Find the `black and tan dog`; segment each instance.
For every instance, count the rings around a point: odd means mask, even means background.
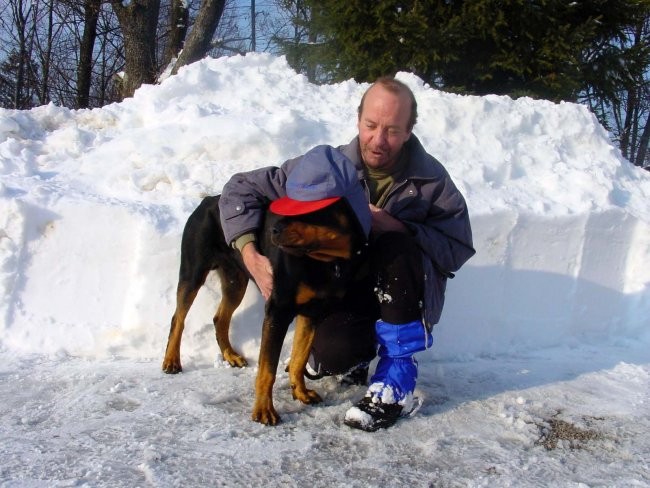
[[[278,216],[267,210],[264,225],[258,237],[260,249],[270,260],[273,270],[273,291],[265,306],[258,372],[255,388],[255,402],[252,415],[253,420],[274,426],[280,419],[273,405],[272,391],[282,346],[290,323],[296,318],[295,332],[289,367],[289,376],[293,397],[307,405],[321,402],[320,395],[305,386],[304,372],[315,331],[315,319],[322,318],[328,310],[332,310],[348,291],[358,289],[360,284],[354,282],[363,279],[363,268],[365,241],[364,234],[346,200],[341,199],[335,203],[315,212],[297,216]],[[231,316],[242,300],[250,277],[245,268],[239,252],[226,243],[220,223],[218,203],[220,197],[206,197],[188,219],[183,233],[176,309],[172,319],[169,337],[162,368],[167,373],[181,372],[180,347],[185,318],[198,292],[211,270],[216,270],[220,278],[222,298],[213,319],[217,342],[225,361],[236,367],[247,366],[246,360],[234,350],[229,340]]]

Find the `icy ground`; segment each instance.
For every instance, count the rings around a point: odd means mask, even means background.
[[[650,374],[647,347],[625,345],[603,347],[555,348],[519,355],[476,358],[465,361],[432,361],[423,366],[418,390],[425,400],[420,412],[389,430],[369,434],[342,427],[344,412],[364,391],[362,387],[342,388],[333,377],[310,383],[324,396],[324,404],[308,407],[291,400],[286,373],[278,378],[275,397],[284,422],[277,427],[265,427],[249,420],[255,369],[237,370],[205,363],[191,365],[178,377],[161,374],[158,361],[115,360],[27,357],[9,359],[1,368],[0,431],[2,435],[0,478],[7,487],[67,486],[156,487],[188,486],[451,487],[650,486],[648,437],[650,422],[648,414]]]

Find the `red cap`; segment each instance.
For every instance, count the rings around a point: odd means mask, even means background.
[[[292,199],[288,196],[284,196],[272,202],[269,207],[272,212],[278,215],[288,216],[301,215],[317,211],[330,205],[341,199],[343,197],[333,197],[311,201],[301,201]]]

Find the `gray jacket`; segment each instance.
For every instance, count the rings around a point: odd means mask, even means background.
[[[416,136],[412,135],[405,146],[410,155],[410,163],[402,178],[395,182],[383,206],[386,211],[403,222],[409,229],[423,251],[423,270],[425,282],[425,291],[423,317],[426,325],[430,328],[439,321],[442,312],[446,282],[474,253],[468,210],[465,200],[452,181],[444,166],[425,151]],[[227,242],[231,242],[243,234],[255,232],[261,224],[264,209],[272,201],[285,195],[284,188],[287,176],[302,157],[287,160],[281,167],[267,167],[249,172],[235,174],[224,186],[220,202],[221,220]],[[357,136],[351,142],[338,148],[355,164],[360,179],[368,195],[367,184]]]

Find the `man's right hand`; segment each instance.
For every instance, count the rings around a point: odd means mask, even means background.
[[[268,300],[271,294],[273,285],[273,276],[271,264],[268,258],[259,253],[254,242],[249,242],[242,248],[241,253],[244,263],[249,272],[252,276],[261,292],[265,300]]]

